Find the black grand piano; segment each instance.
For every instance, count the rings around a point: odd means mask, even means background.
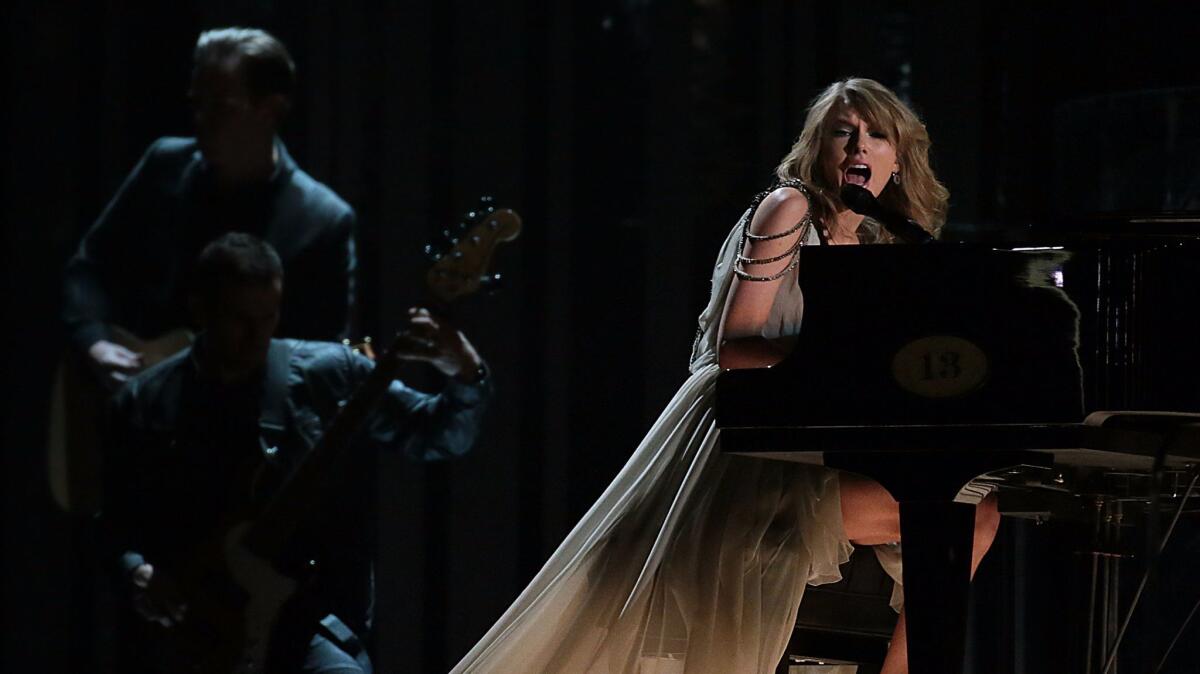
[[[1084,482],[1107,470],[1160,476],[1166,471],[1187,471],[1200,462],[1200,241],[1196,224],[1140,227],[1125,221],[1121,227],[1014,242],[805,248],[801,255],[799,278],[805,301],[804,324],[791,355],[772,368],[723,372],[718,381],[716,414],[723,451],[774,459],[808,462],[863,474],[878,480],[900,501],[910,668],[916,674],[962,672],[973,517],[969,493],[982,485],[1031,495],[1043,491],[1068,498],[1082,494]]]

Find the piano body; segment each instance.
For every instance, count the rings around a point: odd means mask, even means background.
[[[1114,471],[1162,475],[1165,470],[1190,470],[1200,457],[1200,238],[1126,230],[1104,234],[1060,235],[1051,243],[958,243],[805,248],[801,254],[799,280],[805,302],[803,327],[788,357],[771,368],[723,371],[718,381],[716,415],[723,451],[771,459],[809,462],[867,475],[882,483],[900,503],[910,669],[923,674],[962,671],[973,516],[970,484],[995,486],[1003,495],[1046,493],[1069,499],[1096,488],[1096,475]],[[1012,510],[1039,510],[1015,500]]]

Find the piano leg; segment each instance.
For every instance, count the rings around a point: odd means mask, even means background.
[[[909,671],[914,674],[961,674],[964,668],[967,606],[976,506],[953,501],[960,489],[976,477],[993,471],[1019,466],[1049,466],[1049,457],[1032,452],[1006,451],[967,453],[956,455],[927,451],[824,453],[825,465],[871,477],[887,489],[900,505],[901,534]]]
[[[968,598],[975,520],[975,505],[949,501],[900,501],[900,511],[909,669],[912,673],[961,674],[964,665]]]

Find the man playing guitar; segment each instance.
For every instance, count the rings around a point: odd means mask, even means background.
[[[290,280],[290,292],[283,304],[278,335],[295,338],[335,340],[354,334],[355,212],[336,193],[301,170],[276,134],[289,109],[295,83],[295,66],[283,43],[259,29],[224,28],[200,34],[193,53],[194,67],[188,94],[194,113],[196,138],[163,137],[151,145],[83,239],[65,269],[62,317],[71,348],[57,374],[52,406],[48,457],[52,493],[62,509],[86,517],[93,515],[100,502],[98,432],[105,393],[113,392],[130,376],[181,349],[190,339],[185,273],[205,245],[227,231],[246,231],[266,240],[276,249]]]
[[[294,64],[282,42],[258,29],[228,28],[202,32],[194,49],[194,68],[188,94],[194,113],[196,138],[163,137],[152,144],[85,236],[65,272],[63,317],[73,348],[111,390],[146,364],[140,354],[113,334],[114,323],[144,340],[185,325],[187,314],[183,274],[206,243],[229,231],[249,231],[276,247],[295,293],[284,304],[279,334],[299,339],[339,339],[346,336],[353,307],[355,258],[353,239],[355,212],[339,196],[298,167],[276,134],[290,106],[296,76]]]
[[[371,672],[360,640],[371,624],[373,449],[397,449],[418,460],[438,460],[464,454],[475,441],[490,388],[483,361],[463,334],[423,309],[410,310],[390,352],[373,362],[340,344],[271,338],[279,319],[285,274],[272,246],[251,235],[233,232],[206,246],[197,263],[189,302],[201,331],[192,347],[131,378],[116,396],[106,444],[106,489],[103,520],[108,552],[140,618],[136,651],[149,671],[320,671]],[[398,360],[426,361],[447,377],[444,389],[435,396],[415,391],[391,376]],[[237,634],[222,633],[232,624]]]

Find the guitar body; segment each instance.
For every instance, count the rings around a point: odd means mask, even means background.
[[[56,370],[52,389],[47,444],[48,473],[52,496],[62,511],[87,517],[99,512],[103,495],[101,481],[101,450],[103,417],[110,396],[74,354],[65,354]],[[183,329],[173,330],[154,339],[144,340],[117,326],[110,326],[112,341],[141,354],[144,366],[149,367],[187,347],[193,341],[191,332]]]
[[[241,544],[252,523],[243,521],[230,528],[225,536],[193,558],[193,562],[174,576],[184,596],[188,598],[184,620],[171,627],[147,624],[151,659],[161,671],[200,674],[259,674],[265,670],[270,644],[281,610],[298,589],[300,582],[278,572],[271,563],[250,552]]]

